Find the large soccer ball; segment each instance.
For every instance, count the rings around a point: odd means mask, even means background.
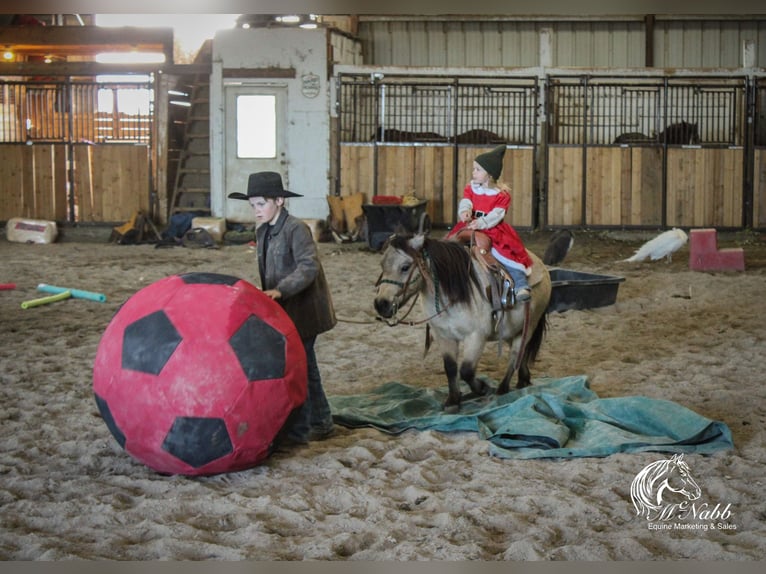
[[[280,306],[248,282],[232,276],[209,273],[191,273],[167,277],[138,291],[124,303],[109,323],[99,343],[94,364],[93,389],[97,406],[112,435],[131,456],[162,474],[206,475],[252,468],[269,455],[272,444],[292,410],[306,401],[307,366],[305,352],[295,325]]]

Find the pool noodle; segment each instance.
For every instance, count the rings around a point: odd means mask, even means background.
[[[21,308],[26,309],[59,301],[66,299],[72,296],[71,291],[63,291],[63,292],[45,297],[26,301],[21,303]]]
[[[16,288],[16,284],[14,283],[7,283],[5,284],[0,284],[0,290],[12,290]]]
[[[42,283],[38,285],[37,289],[44,292],[53,293],[61,293],[65,291],[70,291],[73,298],[77,298],[86,299],[99,302],[105,302],[107,297],[103,294],[80,290],[54,286]]]

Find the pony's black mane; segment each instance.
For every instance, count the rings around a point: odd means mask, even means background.
[[[403,251],[414,258],[422,258],[430,268],[442,294],[451,303],[468,303],[471,298],[471,282],[479,288],[479,281],[473,266],[469,251],[461,244],[455,241],[425,238],[422,251],[416,254],[408,244],[409,237],[396,234],[389,242],[392,247]]]

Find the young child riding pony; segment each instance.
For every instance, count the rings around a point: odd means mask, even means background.
[[[463,196],[458,206],[458,222],[446,237],[457,238],[460,233],[464,237],[469,231],[481,231],[491,239],[491,253],[513,279],[515,296],[516,301],[522,302],[530,300],[530,291],[527,277],[531,271],[532,261],[515,229],[504,220],[511,198],[509,187],[498,181],[502,172],[505,145],[501,145],[490,151],[477,156],[473,162],[472,179],[464,189]]]

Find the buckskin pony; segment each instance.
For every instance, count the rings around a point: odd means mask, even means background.
[[[476,378],[476,368],[487,341],[502,341],[508,344],[510,351],[507,369],[497,389],[498,394],[507,394],[513,374],[518,371],[517,389],[531,384],[529,364],[534,361],[542,342],[546,327],[546,314],[551,294],[551,281],[547,268],[537,256],[530,251],[533,263],[530,281],[531,299],[507,309],[497,309],[490,295],[493,277],[485,262],[471,255],[470,249],[455,241],[429,238],[422,234],[414,235],[396,234],[391,237],[384,248],[381,264],[382,272],[376,284],[375,309],[390,325],[398,324],[397,313],[410,302],[413,306],[418,295],[428,328],[441,352],[449,391],[443,408],[448,412],[459,412],[461,400],[459,384],[461,379],[478,395],[488,394],[491,390],[484,381]],[[463,357],[458,370],[458,355],[462,344]],[[431,342],[427,333],[426,350]]]

